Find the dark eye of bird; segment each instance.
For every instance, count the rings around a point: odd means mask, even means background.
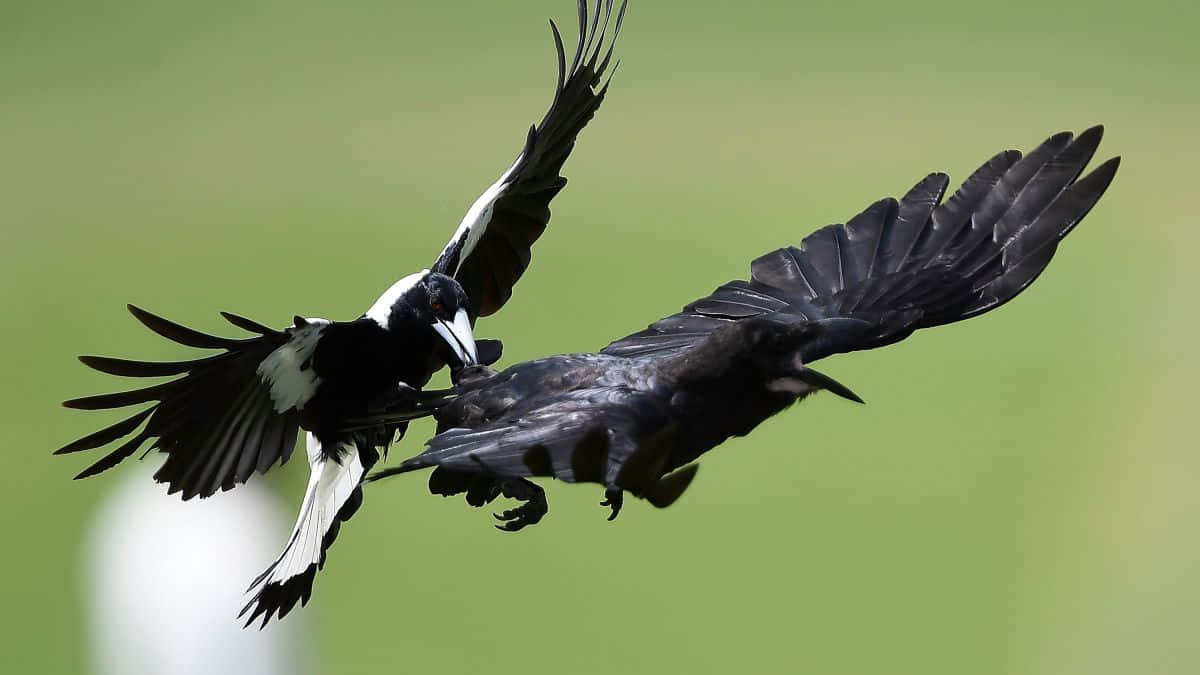
[[[431,299],[430,305],[432,310],[435,314],[440,316],[445,314],[445,308],[440,298],[435,297]]]

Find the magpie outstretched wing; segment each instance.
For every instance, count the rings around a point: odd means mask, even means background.
[[[627,0],[614,12],[613,0],[597,1],[589,20],[588,0],[578,0],[579,33],[572,60],[568,66],[561,35],[552,20],[551,27],[558,59],[558,77],[554,98],[543,119],[529,130],[523,148],[510,168],[473,203],[431,269],[458,279],[470,299],[472,317],[491,315],[507,302],[516,283],[529,265],[532,245],[544,232],[551,215],[548,204],[568,182],[559,174],[578,137],[604,99],[608,87],[603,75],[609,71],[613,49],[623,21]],[[610,21],[613,29],[606,45]]]
[[[239,328],[258,334],[254,338],[238,339],[222,338],[190,329],[131,305],[129,311],[152,331],[174,342],[194,348],[219,349],[221,353],[188,361],[150,362],[91,356],[80,357],[81,362],[103,373],[131,377],[181,376],[171,381],[129,391],[78,398],[64,402],[65,407],[86,410],[115,409],[149,403],[153,405],[124,420],[68,444],[56,451],[56,455],[96,449],[121,439],[123,443],[75,476],[82,479],[111,468],[147,445],[168,455],[155,477],[156,481],[169,483],[169,492],[182,492],[183,498],[206,497],[246,481],[255,471],[264,472],[277,462],[285,462],[292,452],[300,422],[296,406],[311,388],[304,372],[280,363],[275,371],[263,372],[263,365],[274,352],[302,359],[311,354],[313,341],[326,324],[314,323],[278,331],[233,314],[224,313],[225,318]]]

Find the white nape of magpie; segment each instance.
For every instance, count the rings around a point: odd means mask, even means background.
[[[846,223],[818,229],[797,246],[779,249],[754,260],[749,281],[732,281],[646,329],[612,343],[597,354],[557,356],[518,364],[498,374],[485,367],[468,368],[459,378],[459,396],[436,413],[440,429],[424,452],[367,480],[430,467],[429,491],[443,495],[465,493],[468,503],[479,507],[502,495],[525,502],[499,515],[501,529],[513,531],[539,521],[547,511],[543,491],[528,478],[540,476],[602,485],[614,518],[626,491],[661,508],[674,502],[693,481],[697,458],[732,436],[741,436],[812,392],[823,389],[861,403],[850,390],[807,365],[832,354],[879,347],[902,340],[918,329],[959,321],[993,310],[1019,294],[1047,267],[1059,244],[1106,191],[1119,165],[1113,158],[1079,179],[1100,143],[1102,129],[1097,126],[1078,135],[1057,133],[1023,158],[1016,150],[1000,153],[983,165],[946,202],[947,175],[932,173],[900,199],[882,199]]]
[[[420,415],[441,399],[437,393],[419,391],[444,363],[456,367],[499,359],[498,341],[473,341],[474,320],[500,310],[530,262],[531,248],[550,220],[549,203],[567,182],[560,172],[579,135],[605,98],[609,65],[626,6],[614,13],[612,0],[596,1],[589,26],[589,6],[578,2],[579,35],[569,67],[559,30],[550,22],[559,69],[553,100],[543,119],[529,130],[521,151],[508,170],[475,201],[430,270],[407,276],[390,287],[360,318],[349,322],[296,318],[293,325],[279,331],[234,314],[222,313],[226,320],[255,337],[232,339],[201,333],[130,305],[130,313],[154,332],[184,346],[224,351],[190,361],[150,362],[84,355],[82,363],[107,374],[136,377],[180,376],[173,380],[141,389],[69,400],[64,406],[89,410],[121,408],[151,402],[151,406],[135,415],[64,446],[56,454],[92,450],[120,440],[119,446],[79,473],[77,479],[96,475],[146,447],[168,455],[154,477],[186,500],[229,489],[289,458],[299,429],[306,430],[311,478],[292,537],[282,555],[253,585],[247,626],[261,616],[263,625],[308,600],[314,577],[341,524],[357,510],[362,498],[360,481],[393,439],[406,430],[407,420],[349,432],[345,421],[371,413],[376,402],[402,395]]]

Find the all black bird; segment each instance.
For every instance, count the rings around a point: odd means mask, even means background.
[[[130,305],[129,311],[152,331],[181,345],[220,352],[192,360],[162,363],[89,356],[80,357],[84,364],[111,375],[138,377],[179,376],[174,380],[140,389],[74,399],[63,404],[70,408],[93,410],[152,404],[133,416],[64,446],[56,454],[80,452],[119,442],[119,446],[82,471],[77,478],[96,475],[145,448],[167,454],[154,478],[186,500],[227,490],[289,458],[299,429],[304,429],[311,476],[291,538],[281,556],[252,583],[247,625],[261,616],[263,624],[309,598],[313,579],[340,527],[362,504],[361,480],[396,434],[404,434],[404,422],[356,432],[342,432],[347,419],[370,413],[375,402],[399,395],[415,405],[437,399],[417,393],[444,363],[459,367],[482,360],[471,331],[476,319],[501,309],[530,261],[530,249],[550,221],[549,203],[567,182],[559,173],[581,131],[604,100],[612,51],[623,20],[625,3],[615,13],[612,0],[590,7],[578,1],[579,36],[569,66],[558,28],[550,22],[559,67],[554,99],[542,120],[530,129],[516,161],[473,204],[431,268],[402,278],[385,291],[362,316],[349,322],[297,317],[292,326],[278,330],[230,313],[221,313],[230,323],[255,335],[241,339],[218,337],[190,329]],[[499,357],[498,342],[481,343],[484,363]]]
[[[461,395],[436,413],[439,431],[422,453],[372,478],[434,467],[428,486],[435,495],[465,494],[468,502],[478,507],[502,495],[525,503],[500,515],[500,529],[516,530],[540,520],[548,509],[542,489],[529,479],[535,477],[602,484],[614,518],[626,492],[662,508],[674,502],[693,480],[697,458],[732,436],[741,436],[811,393],[824,389],[861,403],[851,391],[808,365],[831,354],[881,347],[906,338],[916,330],[967,319],[999,307],[1025,289],[1047,266],[1061,241],[1090,210],[1113,180],[1120,159],[1110,159],[1080,180],[1100,141],[1103,129],[1094,126],[1075,138],[1069,133],[1057,133],[1026,156],[1012,150],[993,156],[944,202],[949,177],[931,173],[899,200],[882,199],[845,223],[820,228],[795,247],[780,248],[753,261],[748,280],[732,281],[643,330],[606,346],[600,353],[556,356],[518,364],[498,373],[480,365],[464,370],[459,386]]]

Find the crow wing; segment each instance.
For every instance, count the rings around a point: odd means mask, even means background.
[[[848,330],[827,332],[804,349],[803,358],[810,362],[833,353],[873,348],[900,340],[918,329],[957,321],[995,309],[1017,295],[1044,270],[1062,240],[1097,202],[1114,177],[1120,159],[1107,160],[1084,178],[1078,178],[1101,142],[1102,127],[1096,126],[1075,137],[1067,132],[1055,134],[1027,155],[1012,150],[999,153],[974,172],[948,200],[941,201],[949,182],[946,174],[931,173],[899,200],[883,198],[844,224],[829,225],[810,234],[800,244],[771,252],[752,262],[750,280],[731,281],[679,311],[605,347],[602,353],[628,357],[666,357],[687,350],[724,324],[779,311],[798,321],[853,317]]]
[[[528,414],[501,418],[475,429],[454,428],[434,436],[425,451],[397,466],[374,474],[369,481],[430,467],[438,468],[431,478],[431,489],[448,474],[482,474],[499,477],[552,477],[567,482],[590,482],[625,490],[661,508],[671,505],[689,485],[697,467],[690,465],[663,476],[671,452],[674,423],[668,415],[666,401],[644,393],[610,387],[575,391]]]
[[[613,358],[596,355],[554,357],[518,365],[500,374],[486,392],[489,399],[514,402],[503,412],[474,428],[451,428],[431,438],[425,451],[393,468],[375,473],[370,480],[430,467],[438,467],[430,482],[433,490],[451,474],[466,475],[482,473],[500,477],[553,477],[566,482],[590,482],[620,488],[663,508],[673,502],[691,481],[694,466],[663,477],[672,451],[677,424],[670,412],[670,392],[656,388],[653,381],[637,373],[628,373],[624,384],[599,381],[565,391],[540,386],[548,381],[573,378],[569,371],[582,366],[591,373],[604,373]],[[475,405],[466,398],[450,404],[450,408]],[[462,416],[461,410],[450,412],[449,417]]]
[[[562,39],[556,25],[550,21],[558,59],[558,79],[553,102],[541,122],[529,130],[523,149],[509,169],[474,202],[431,269],[455,277],[464,288],[471,302],[472,318],[493,314],[510,298],[513,287],[529,264],[532,246],[545,229],[550,217],[549,203],[567,182],[559,173],[578,136],[603,101],[608,85],[600,83],[611,62],[612,50],[620,30],[626,6],[623,1],[615,17],[615,26],[605,51],[605,38],[613,10],[613,0],[605,0],[603,10],[597,1],[589,28],[587,0],[578,0],[579,34],[572,63],[567,68]]]

